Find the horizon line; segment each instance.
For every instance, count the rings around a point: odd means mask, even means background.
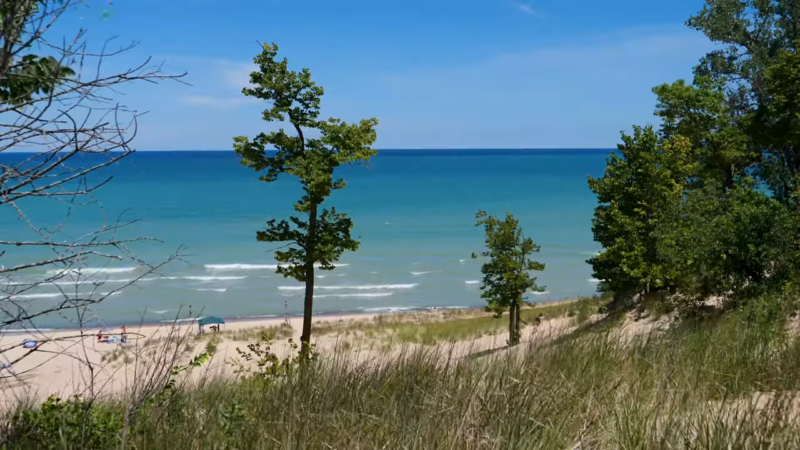
[[[510,147],[506,148],[476,147],[467,147],[463,148],[455,147],[442,148],[379,148],[374,150],[381,151],[519,151],[542,150],[561,150],[565,151],[576,150],[607,150],[617,148],[615,147]],[[142,150],[134,150],[137,152],[181,152],[185,151],[206,152],[234,152],[234,149],[173,149],[169,150],[157,149]],[[271,149],[267,151],[275,151],[275,149]]]
[[[514,152],[518,151],[522,152],[527,151],[562,151],[566,152],[575,151],[604,151],[615,150],[615,147],[580,147],[576,148],[564,147],[559,147],[549,148],[543,147],[525,148],[510,148],[394,148],[374,149],[380,152],[424,152],[428,151],[445,152],[482,152],[501,151]],[[138,149],[130,151],[132,153],[168,153],[173,152],[177,153],[181,152],[234,153],[234,149],[171,149],[167,150],[161,149]],[[47,151],[37,151],[26,149],[24,150],[8,150],[0,152],[0,155],[5,154],[34,154],[47,153]],[[109,153],[122,153],[122,150],[111,150],[107,152],[91,152],[96,154]],[[276,149],[270,149],[271,153]]]

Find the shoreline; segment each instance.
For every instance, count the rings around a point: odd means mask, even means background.
[[[141,320],[136,322],[113,321],[102,325],[94,324],[81,327],[36,327],[5,329],[0,329],[0,336],[9,335],[23,335],[35,333],[60,333],[102,329],[109,331],[103,334],[116,334],[111,330],[124,326],[129,329],[150,329],[170,325],[176,325],[183,326],[192,324],[205,317],[221,317],[228,324],[274,323],[278,324],[288,320],[302,319],[304,313],[244,316],[218,316],[201,314],[194,317],[176,318],[170,320],[148,321]],[[413,313],[423,313],[441,311],[484,311],[484,306],[429,306],[425,307],[413,307],[391,310],[391,306],[385,310],[378,308],[372,311],[358,310],[345,310],[314,313],[312,320],[320,319],[327,321],[337,318],[361,318],[368,319],[373,317],[399,315]],[[537,302],[529,302],[537,307],[574,302],[581,297],[567,297],[562,299]]]

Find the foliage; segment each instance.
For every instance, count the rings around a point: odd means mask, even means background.
[[[482,266],[481,271],[483,275],[481,290],[481,297],[487,301],[486,311],[494,313],[498,319],[504,311],[509,310],[509,345],[518,344],[520,337],[520,319],[523,293],[527,291],[540,292],[544,291],[544,287],[537,286],[535,277],[530,276],[529,271],[543,271],[546,265],[528,258],[534,253],[539,252],[540,248],[531,238],[526,238],[516,218],[508,212],[503,220],[487,214],[484,210],[476,214],[476,227],[483,227],[485,232],[485,249],[479,256],[489,259]],[[477,254],[473,253],[472,258],[479,258]]]
[[[241,158],[242,164],[262,174],[259,179],[266,182],[276,182],[282,173],[297,177],[305,193],[293,207],[302,217],[293,216],[286,220],[268,220],[265,230],[257,232],[256,239],[261,242],[288,243],[286,250],[275,250],[275,259],[283,264],[278,266],[277,273],[306,284],[303,331],[300,339],[306,346],[310,341],[315,264],[322,270],[332,270],[343,252],[357,250],[359,242],[351,236],[353,221],[334,207],[318,210],[332,192],[345,187],[345,180],[335,177],[335,170],[343,165],[366,165],[370,158],[378,153],[371,147],[376,139],[377,118],[367,119],[351,125],[338,119],[319,120],[321,100],[325,90],[313,82],[308,68],[297,72],[289,70],[287,59],[277,60],[278,46],[266,44],[253,60],[260,68],[250,74],[251,85],[243,89],[243,95],[267,101],[271,104],[262,114],[264,122],[288,121],[296,134],[291,136],[282,128],[277,131],[259,134],[252,140],[242,136],[234,138],[234,149]],[[310,138],[310,130],[318,133],[320,138]]]
[[[370,448],[570,449],[667,448],[798,448],[800,426],[795,409],[800,381],[800,341],[767,330],[742,312],[713,321],[688,321],[678,328],[630,337],[625,333],[588,331],[507,352],[457,360],[448,359],[448,348],[397,349],[396,356],[361,362],[346,355],[321,359],[307,371],[297,370],[278,383],[220,381],[179,388],[175,401],[150,411],[132,428],[125,430],[124,439],[105,446],[83,447],[75,440],[72,448],[117,448],[146,449],[205,448],[228,449],[323,448],[351,449]],[[32,449],[43,440],[35,428],[26,437]],[[13,441],[7,448],[25,448]],[[780,303],[765,298],[767,306]],[[97,406],[115,408],[113,402]]]
[[[800,134],[800,56],[794,51],[784,51],[776,58],[776,62],[767,69],[760,106],[755,114],[750,130],[758,143],[763,148],[770,149],[765,156],[761,174],[766,184],[774,194],[775,198],[782,201],[795,210],[800,210]]]
[[[310,360],[315,361],[319,355],[313,349],[313,343],[310,347],[310,352],[307,356],[302,350],[298,351],[298,346],[289,338],[289,346],[292,352],[297,352],[295,356],[287,356],[281,359],[271,349],[271,341],[267,340],[248,344],[246,351],[236,347],[238,359],[230,363],[235,368],[234,372],[240,379],[257,379],[263,381],[272,381],[289,376],[293,371]]]
[[[707,77],[697,77],[693,85],[689,85],[683,80],[657,86],[653,90],[657,97],[656,115],[663,119],[660,131],[662,139],[670,139],[679,136],[689,139],[691,145],[689,158],[696,163],[698,171],[691,180],[696,188],[711,183],[723,189],[732,189],[737,181],[747,173],[759,156],[754,150],[748,136],[741,125],[741,118],[737,116],[735,107],[731,105],[725,91],[724,83],[714,81]]]
[[[691,191],[672,219],[666,222],[657,232],[659,243],[658,251],[675,270],[675,282],[680,288],[681,294],[694,304],[713,296],[725,296],[732,302],[777,290],[791,278],[794,265],[792,261],[791,244],[797,234],[795,225],[796,217],[787,207],[744,183],[726,192],[721,192],[717,186],[710,184],[704,188]]]
[[[609,156],[604,176],[600,178],[589,177],[589,186],[596,195],[599,203],[595,210],[592,229],[595,238],[605,249],[587,262],[592,265],[594,277],[601,280],[599,289],[623,295],[643,293],[651,290],[668,289],[674,274],[670,265],[657,251],[657,239],[655,231],[670,216],[681,200],[687,181],[693,172],[694,166],[691,160],[691,142],[680,135],[662,141],[652,127],[635,127],[633,136],[623,135],[623,143],[618,146],[619,154],[613,153]]]
[[[123,418],[118,409],[76,397],[65,401],[52,395],[38,409],[23,409],[12,416],[10,427],[14,432],[6,439],[15,448],[59,449],[64,448],[91,448],[96,449],[117,447],[118,437],[124,426]]]

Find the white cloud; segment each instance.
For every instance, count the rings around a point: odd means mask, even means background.
[[[202,96],[185,96],[180,98],[180,102],[186,105],[207,107],[217,109],[222,109],[227,110],[236,108],[259,101],[258,100],[250,97],[240,96],[242,97],[224,97]]]
[[[221,75],[224,82],[227,85],[234,88],[240,89],[250,85],[250,73],[254,71],[259,67],[252,63],[237,63],[225,62],[221,71]]]
[[[533,16],[540,16],[541,14],[542,13],[528,4],[524,3],[518,3],[516,4],[515,5],[516,9],[524,14],[530,15]]]
[[[603,35],[581,36],[553,45],[544,45],[521,52],[492,55],[463,64],[412,68],[380,78],[384,88],[379,110],[374,112],[382,121],[380,145],[399,147],[605,147],[614,146],[620,130],[629,129],[630,125],[652,122],[653,102],[651,87],[691,75],[691,68],[704,53],[712,49],[712,45],[702,34],[675,28],[651,28],[622,31]]]

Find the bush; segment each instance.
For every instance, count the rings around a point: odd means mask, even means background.
[[[7,435],[5,448],[55,449],[69,448],[109,449],[117,447],[120,434],[124,427],[122,409],[112,404],[92,402],[76,397],[65,401],[52,395],[40,408],[26,408],[18,411],[12,416],[9,427],[11,432]]]

